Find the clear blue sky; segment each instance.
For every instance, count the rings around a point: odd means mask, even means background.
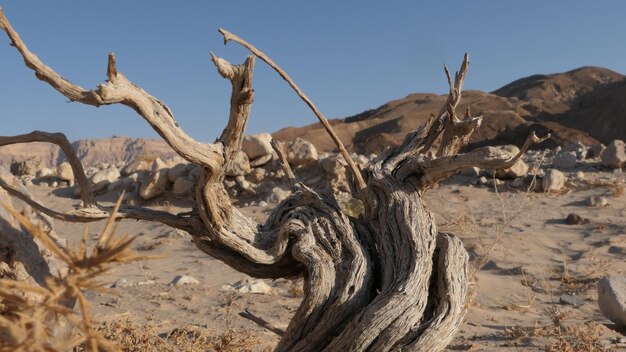
[[[232,42],[225,47],[216,29],[222,27],[241,36],[265,52],[286,70],[305,92],[330,119],[352,115],[414,92],[446,93],[442,64],[457,68],[465,50],[470,52],[471,66],[465,88],[491,91],[511,81],[531,74],[561,72],[587,65],[605,67],[626,74],[626,1],[342,1],[163,1],[157,0],[55,1],[0,0],[6,15],[32,51],[63,76],[88,89],[105,80],[106,55],[110,51],[116,52],[119,71],[171,107],[182,127],[192,136],[202,141],[214,141],[227,120],[230,85],[217,74],[210,60],[209,51],[238,64],[244,60],[246,52]],[[141,137],[156,137],[147,124],[131,110],[122,106],[91,107],[69,102],[50,87],[37,80],[2,34],[0,38],[0,75],[2,90],[0,97],[1,135],[24,133],[35,129],[65,132],[71,140],[122,135]],[[256,95],[248,130],[252,133],[275,130],[288,126],[302,126],[316,121],[314,116],[280,78],[258,60],[254,84]]]

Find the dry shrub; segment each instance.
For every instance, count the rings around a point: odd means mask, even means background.
[[[79,345],[90,351],[116,351],[120,349],[96,329],[92,319],[90,306],[83,292],[88,290],[97,291],[106,291],[100,278],[114,266],[123,263],[148,259],[144,256],[135,256],[130,248],[134,237],[115,235],[116,229],[115,219],[122,197],[120,197],[106,225],[93,248],[88,248],[87,241],[88,234],[86,228],[80,246],[76,249],[61,247],[39,226],[34,225],[29,219],[10,207],[5,207],[10,214],[18,220],[22,227],[43,245],[50,252],[67,266],[67,272],[47,277],[45,287],[33,284],[6,279],[0,279],[0,299],[4,306],[0,316],[0,351],[68,351]],[[69,337],[55,334],[53,325],[66,324],[76,333]],[[73,302],[77,303],[77,310],[72,309]]]
[[[509,337],[515,339],[534,337],[541,337],[548,338],[549,342],[545,346],[545,352],[599,352],[612,351],[601,340],[601,324],[592,322],[586,322],[582,325],[568,326],[564,324],[565,320],[572,314],[568,311],[562,312],[557,307],[553,307],[544,312],[553,322],[550,324],[540,324],[537,322],[533,327],[523,327],[517,326],[504,330]]]
[[[117,343],[123,351],[132,352],[163,351],[187,351],[191,352],[202,351],[229,352],[251,352],[259,345],[260,340],[252,334],[247,332],[239,332],[229,328],[222,334],[194,326],[182,328],[177,328],[167,333],[159,334],[154,326],[148,322],[141,325],[129,320],[118,320],[103,324],[98,329],[99,333],[109,340]]]

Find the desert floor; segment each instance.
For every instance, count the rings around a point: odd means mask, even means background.
[[[626,269],[626,196],[621,195],[620,189],[611,186],[617,174],[604,172],[585,172],[585,181],[577,180],[571,171],[566,191],[559,194],[547,194],[515,189],[503,184],[497,193],[493,187],[470,185],[460,176],[426,194],[425,204],[436,216],[439,230],[456,234],[463,240],[471,257],[473,280],[466,318],[449,349],[477,351],[543,351],[562,342],[600,344],[607,348],[625,349],[623,333],[601,315],[597,305],[596,282],[601,276],[623,274]],[[120,266],[104,279],[112,286],[111,294],[89,293],[96,319],[103,321],[129,319],[140,324],[152,324],[160,333],[184,326],[198,326],[221,333],[229,329],[253,334],[261,340],[258,351],[277,343],[278,336],[237,314],[247,310],[284,330],[300,302],[299,283],[285,280],[266,281],[273,289],[266,294],[244,293],[228,289],[230,285],[249,278],[196,249],[188,236],[160,224],[123,220],[118,233],[137,235],[134,247],[138,254],[160,256],[156,259]],[[40,201],[57,210],[67,210],[78,204],[78,200],[70,198],[64,190],[32,185],[31,191]],[[80,241],[84,225],[57,222],[55,231],[75,246]],[[181,201],[158,201],[154,207],[174,212],[185,211],[188,205]],[[182,274],[192,276],[200,283],[178,286],[169,284],[174,277]],[[271,209],[243,208],[248,215],[262,222]],[[590,196],[604,196],[609,201],[607,206],[595,208],[586,204]],[[564,221],[570,213],[578,214],[589,222],[571,225]],[[92,242],[103,226],[102,222],[88,225]],[[98,199],[104,203],[114,201],[115,195],[109,194]],[[476,271],[476,262],[485,263]]]

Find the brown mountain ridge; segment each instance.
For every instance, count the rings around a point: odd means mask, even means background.
[[[552,133],[553,138],[547,145],[565,144],[578,141],[589,145],[599,141],[607,143],[614,139],[626,139],[626,85],[625,76],[604,68],[594,67],[583,67],[568,72],[548,75],[534,75],[514,81],[490,93],[479,91],[465,91],[459,107],[460,111],[470,106],[474,115],[484,115],[483,125],[473,134],[469,148],[490,144],[520,144],[532,130],[540,134]],[[377,153],[400,143],[408,131],[416,129],[426,121],[432,113],[436,113],[445,100],[445,95],[418,93],[400,99],[391,101],[377,108],[347,118],[334,120],[332,125],[349,149],[364,154]],[[319,123],[299,128],[285,128],[273,134],[276,139],[288,140],[298,137],[311,141],[322,151],[332,151],[334,146]]]

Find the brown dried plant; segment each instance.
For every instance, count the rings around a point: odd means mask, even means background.
[[[117,264],[150,259],[146,256],[137,256],[133,254],[130,246],[135,236],[116,236],[117,225],[115,220],[123,195],[119,199],[94,247],[88,248],[86,227],[80,245],[75,249],[60,246],[39,226],[32,223],[29,219],[10,207],[2,205],[22,226],[29,233],[57,258],[67,266],[66,272],[47,277],[45,286],[21,282],[8,279],[0,279],[0,300],[5,307],[0,317],[0,351],[68,351],[82,344],[87,351],[119,351],[120,347],[109,341],[96,329],[92,318],[90,305],[83,291],[106,291],[104,283],[99,279]],[[53,325],[66,322],[75,332],[69,337],[55,334]],[[66,302],[77,302],[77,310],[71,308]]]

